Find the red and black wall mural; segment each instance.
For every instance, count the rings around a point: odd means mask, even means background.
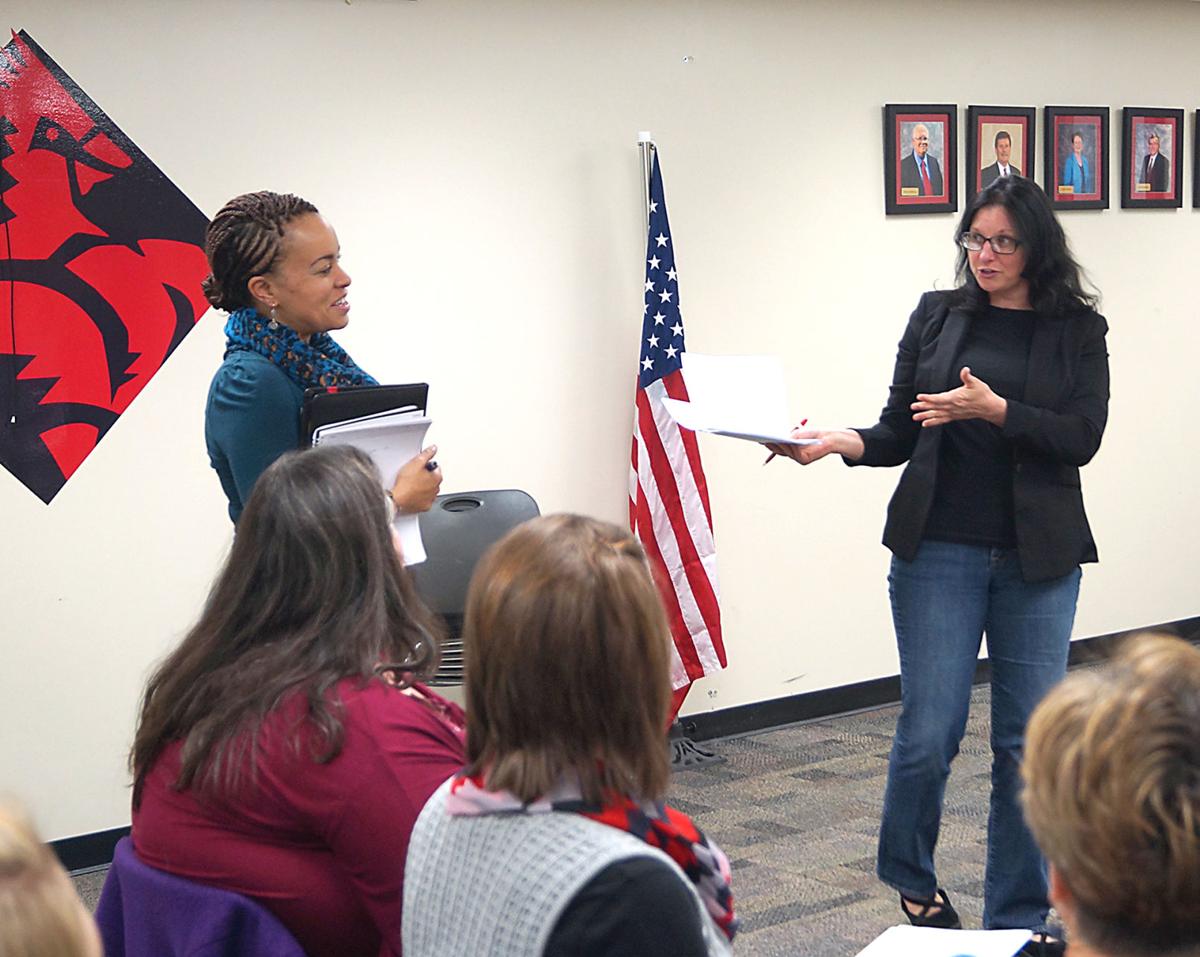
[[[207,218],[138,148],[24,30],[0,50],[0,463],[44,502],[50,502],[208,308],[199,285],[208,271],[202,247]]]

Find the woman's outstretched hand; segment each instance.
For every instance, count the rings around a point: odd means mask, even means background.
[[[963,386],[944,392],[933,394],[918,394],[911,408],[914,412],[913,419],[925,427],[939,426],[954,421],[982,419],[996,426],[1003,426],[1007,411],[1007,401],[995,394],[985,382],[972,375],[969,367],[964,366],[959,374]]]
[[[795,445],[776,443],[763,443],[775,455],[788,457],[803,465],[808,465],[832,453],[840,454],[852,460],[857,460],[863,455],[864,447],[861,436],[853,430],[808,430],[796,429],[791,434],[792,439],[816,439],[815,444]]]

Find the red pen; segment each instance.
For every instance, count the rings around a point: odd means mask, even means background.
[[[767,465],[771,460],[777,456],[777,453],[771,452],[766,459],[763,464],[763,466]],[[795,428],[803,427],[807,424],[808,418],[803,418],[800,425]]]

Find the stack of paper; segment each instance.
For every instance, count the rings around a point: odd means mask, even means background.
[[[900,925],[891,927],[860,952],[856,957],[1012,957],[1033,936],[1029,930],[956,930]]]
[[[714,356],[685,352],[683,356],[683,377],[688,390],[689,402],[664,397],[663,403],[671,417],[684,428],[758,442],[772,442],[801,445],[816,442],[811,439],[796,440],[789,437],[796,423],[789,413],[786,384],[781,361],[773,356]]]
[[[323,425],[314,430],[311,445],[352,445],[367,453],[373,460],[388,489],[401,468],[422,450],[431,419],[414,406],[410,406],[345,421]],[[426,557],[417,516],[397,514],[394,527],[400,538],[403,559],[407,566],[425,561]]]

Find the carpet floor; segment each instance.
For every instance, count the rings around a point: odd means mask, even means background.
[[[875,852],[890,746],[899,708],[893,706],[704,743],[726,760],[720,765],[674,773],[669,801],[693,817],[730,857],[735,901],[743,924],[734,948],[741,957],[851,957],[890,925],[905,922],[894,893],[875,878]],[[986,686],[973,691],[970,721],[948,785],[937,857],[939,882],[948,889],[966,927],[980,927],[990,779],[989,692]]]

